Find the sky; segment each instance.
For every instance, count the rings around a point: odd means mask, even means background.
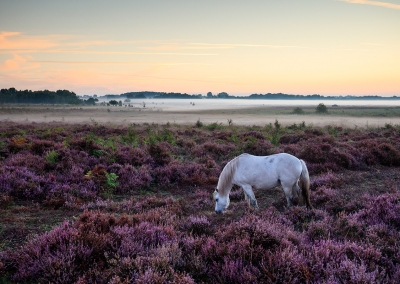
[[[272,93],[336,95],[370,95],[389,96],[400,95],[400,0],[246,0],[140,0],[68,0],[0,0],[0,88],[15,88],[19,90],[50,90],[67,89],[79,95],[101,95],[140,91],[176,92],[192,94],[201,94],[225,92],[231,95],[243,95]]]

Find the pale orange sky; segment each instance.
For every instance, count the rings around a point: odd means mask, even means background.
[[[38,90],[68,89],[80,95],[105,94],[117,94],[133,91],[158,91],[200,94],[226,92],[233,95],[249,95],[253,93],[275,93],[337,95],[380,95],[385,96],[400,95],[400,1],[339,0],[221,1],[216,0],[192,1],[183,0],[159,1],[105,1],[95,0],[80,1],[20,0],[1,2],[0,7],[0,88],[10,88]]]

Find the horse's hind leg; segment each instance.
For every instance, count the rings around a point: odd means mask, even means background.
[[[298,184],[298,180],[293,186],[293,190],[296,192],[299,197],[300,195],[300,188]]]
[[[242,187],[245,193],[245,199],[248,200],[249,204],[250,205],[257,209],[259,208],[256,200],[255,197],[254,193],[251,186],[249,185],[243,185]]]
[[[292,193],[295,193],[296,197],[292,199],[292,200],[295,206],[296,205],[300,205],[300,186],[299,188],[298,182],[295,182],[293,186],[292,187]]]
[[[246,200],[248,204],[250,207],[250,198],[246,192],[244,190],[245,202]]]
[[[286,197],[287,203],[287,208],[291,207],[292,205],[293,194],[292,190],[293,186],[291,183],[290,185],[282,183],[282,187]]]

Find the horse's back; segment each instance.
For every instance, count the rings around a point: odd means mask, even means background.
[[[287,180],[291,182],[298,179],[301,173],[302,166],[299,159],[287,153],[281,153],[268,156],[256,156],[248,154],[243,154],[239,156],[235,175],[236,183],[247,183],[252,185],[255,187],[273,187],[278,185],[283,181]]]
[[[290,154],[286,153],[280,153],[267,156],[257,156],[245,153],[237,157],[241,160],[246,164],[250,162],[259,165],[263,165],[267,167],[270,166],[278,166],[293,165],[300,166],[301,168],[301,163],[299,159],[296,157]]]

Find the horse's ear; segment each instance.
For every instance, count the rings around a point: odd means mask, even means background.
[[[212,195],[212,199],[215,200],[216,200],[218,195],[218,191],[216,190],[215,190]]]

